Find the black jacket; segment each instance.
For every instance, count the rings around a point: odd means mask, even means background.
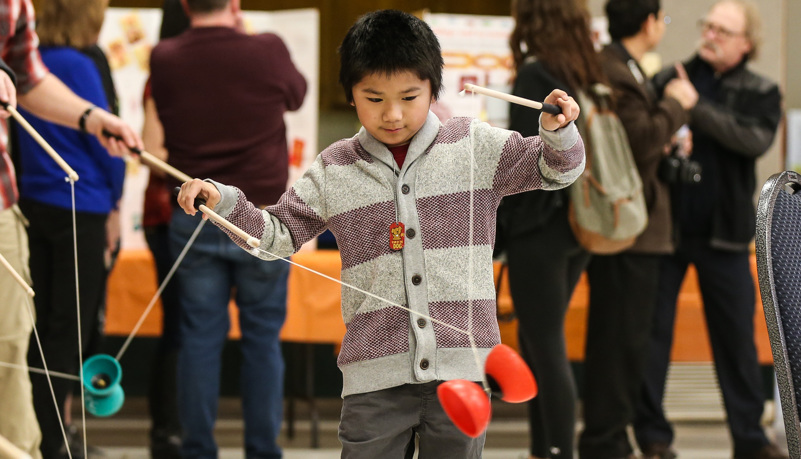
[[[725,74],[715,74],[707,63],[695,56],[684,64],[690,79],[699,91],[699,102],[691,111],[690,129],[693,133],[694,147],[693,158],[703,161],[704,173],[700,186],[684,186],[682,192],[684,205],[696,202],[706,203],[706,212],[697,211],[695,216],[685,210],[683,214],[681,233],[708,238],[712,246],[719,249],[739,251],[747,249],[755,233],[755,210],[753,200],[756,186],[755,167],[756,159],[767,151],[773,141],[782,115],[781,96],[778,86],[773,82],[748,70],[745,61]],[[654,76],[654,86],[661,93],[668,81],[677,75],[672,67]],[[703,232],[694,232],[692,225],[704,226]]]
[[[543,227],[548,223],[558,209],[567,204],[566,189],[552,191],[534,190],[504,197],[498,212],[498,238],[512,238],[526,235]],[[512,93],[517,96],[541,102],[555,89],[562,89],[572,96],[572,91],[562,82],[551,75],[540,62],[532,61],[521,66],[515,80]],[[525,136],[534,136],[539,134],[539,121],[540,111],[515,104],[510,104],[510,119],[509,129],[520,133]]]

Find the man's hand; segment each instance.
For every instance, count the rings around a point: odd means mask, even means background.
[[[221,199],[221,195],[217,189],[213,184],[198,179],[194,179],[184,183],[181,187],[177,200],[180,207],[188,214],[194,216],[197,211],[194,205],[195,198],[205,199],[207,208],[212,209],[218,204]],[[207,219],[205,213],[202,218]]]
[[[693,85],[690,81],[684,68],[680,62],[675,65],[678,77],[672,80],[665,86],[664,93],[665,97],[671,97],[677,100],[685,110],[691,110],[696,104],[699,97],[697,92]]]
[[[86,130],[97,137],[100,142],[109,152],[113,156],[122,157],[128,153],[130,147],[143,149],[143,144],[140,138],[127,123],[118,117],[100,108],[96,108],[91,111],[86,119]],[[112,137],[108,137],[103,134],[104,129],[122,139]]]
[[[119,248],[120,244],[121,228],[120,215],[119,210],[113,209],[108,215],[106,223],[106,243],[104,251],[104,259],[106,268],[110,269],[112,266],[114,254]]]
[[[580,112],[579,106],[572,97],[568,96],[566,92],[555,88],[545,99],[544,102],[559,106],[563,112],[558,115],[554,115],[543,112],[541,118],[541,122],[542,128],[549,131],[553,131],[557,129],[565,126],[570,122],[576,120]]]
[[[4,102],[16,109],[17,104],[16,95],[16,89],[10,76],[5,71],[0,71],[0,101]],[[6,110],[0,107],[0,118],[4,119],[9,117],[10,113]]]

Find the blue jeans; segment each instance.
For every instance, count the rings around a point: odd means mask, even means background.
[[[289,265],[283,261],[268,262],[252,256],[237,246],[217,227],[207,222],[176,272],[180,282],[182,315],[181,320],[182,345],[178,366],[178,397],[180,418],[183,429],[183,451],[186,458],[217,458],[217,447],[212,433],[217,414],[222,352],[230,325],[228,305],[233,291],[238,308],[242,339],[241,391],[245,431],[245,450],[247,458],[281,458],[281,450],[276,442],[281,428],[284,375],[284,364],[281,353],[279,334],[286,315],[286,296]],[[178,256],[200,221],[200,213],[194,218],[179,210],[175,210],[170,227],[170,245],[174,256]]]

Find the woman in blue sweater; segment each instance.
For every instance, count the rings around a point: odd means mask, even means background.
[[[73,203],[70,183],[65,180],[65,173],[24,130],[17,128],[20,164],[20,206],[29,221],[30,261],[31,274],[37,293],[35,300],[37,327],[49,370],[73,374],[77,373],[78,355],[75,266],[72,217]],[[80,178],[74,185],[77,223],[77,257],[79,277],[82,339],[85,347],[97,320],[98,310],[104,299],[107,272],[104,254],[107,244],[107,223],[121,196],[125,169],[122,159],[110,156],[95,137],[82,130],[78,131],[51,123],[20,110],[23,115],[78,174]],[[79,50],[96,44],[107,2],[103,0],[50,0],[38,3],[37,32],[41,41],[40,51],[45,66],[74,92],[98,107],[110,109],[100,73],[92,59]],[[32,374],[34,404],[42,432],[41,450],[44,458],[65,457],[61,429],[48,384],[43,376]],[[58,406],[62,407],[73,386],[71,381],[52,379]],[[30,367],[43,368],[38,346],[33,342],[28,353]]]

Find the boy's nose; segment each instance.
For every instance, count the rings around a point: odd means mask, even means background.
[[[396,121],[402,118],[402,111],[398,104],[391,104],[384,112],[384,121]]]

